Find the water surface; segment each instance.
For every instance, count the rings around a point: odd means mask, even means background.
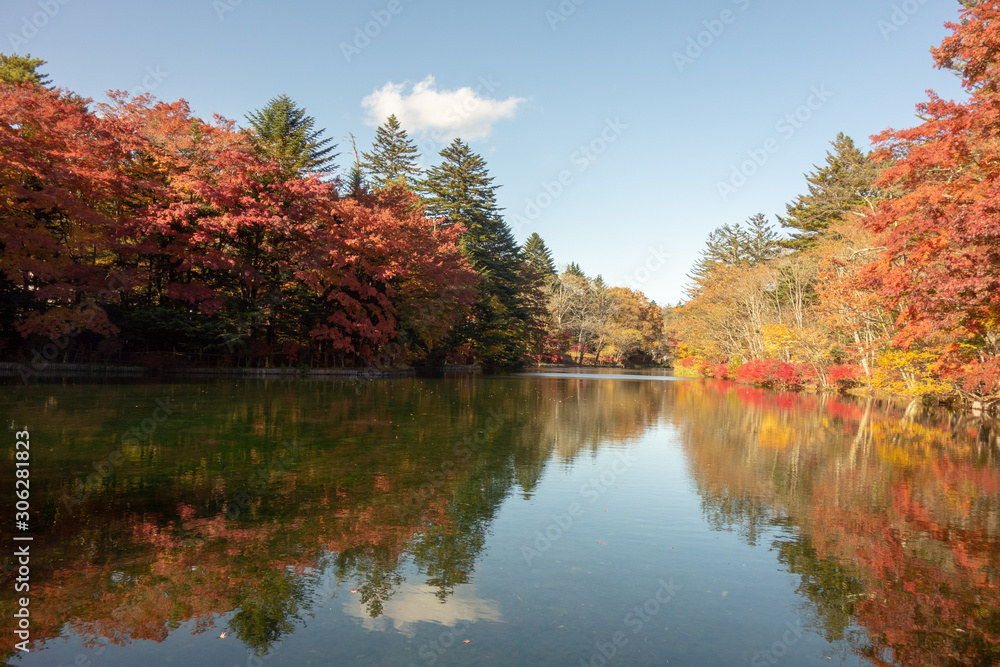
[[[547,665],[664,665],[995,664],[1000,661],[1000,480],[996,436],[980,423],[943,413],[903,410],[879,403],[766,392],[719,382],[590,372],[400,380],[215,382],[198,384],[0,386],[0,404],[8,429],[4,475],[13,480],[15,430],[31,430],[31,524],[28,533],[16,531],[12,493],[1,500],[3,535],[31,535],[31,653],[15,652],[9,622],[17,602],[10,577],[2,585],[3,650],[13,665]],[[13,563],[11,540],[5,536],[4,565]]]

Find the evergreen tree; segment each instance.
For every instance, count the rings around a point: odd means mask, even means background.
[[[395,115],[390,115],[384,124],[379,127],[370,153],[362,153],[363,160],[362,167],[368,182],[373,189],[382,189],[391,184],[399,184],[414,189],[422,171],[417,165],[419,153],[414,143],[408,137],[406,131],[402,129]]]
[[[872,212],[878,195],[874,183],[881,169],[856,147],[852,139],[840,132],[832,143],[833,150],[827,152],[826,163],[823,167],[815,167],[816,171],[806,175],[808,194],[800,195],[793,203],[786,206],[787,215],[778,219],[783,227],[796,230],[785,244],[790,248],[801,249],[811,247],[815,242],[816,237],[848,212],[867,207]]]
[[[743,261],[752,265],[758,264],[773,258],[780,252],[781,244],[778,234],[762,213],[758,213],[747,220],[744,228],[740,230],[743,238]]]
[[[481,157],[470,150],[468,145],[456,138],[450,145],[441,151],[442,163],[428,171],[420,187],[427,195],[426,203],[429,215],[444,218],[444,224],[462,224],[465,229],[459,242],[473,268],[483,277],[478,286],[478,296],[470,321],[453,334],[455,348],[470,342],[483,363],[493,366],[516,366],[522,363],[529,344],[530,330],[534,327],[522,277],[523,258],[511,231],[500,215],[495,196],[496,189]]]
[[[252,128],[252,140],[258,153],[276,159],[280,165],[283,177],[289,179],[305,176],[310,173],[328,174],[335,169],[333,160],[339,155],[333,152],[336,147],[331,138],[322,136],[326,130],[315,128],[315,119],[300,108],[285,94],[273,99],[262,109],[252,112],[246,116]]]
[[[758,213],[748,219],[743,226],[723,225],[710,233],[700,257],[687,277],[690,282],[685,292],[694,299],[704,286],[711,282],[714,273],[721,266],[753,266],[769,260],[780,254],[783,242],[779,238],[774,228],[762,213]]]
[[[557,274],[555,266],[550,252],[543,240],[537,233],[533,233],[527,240],[524,245],[522,250],[527,266],[544,278],[555,277]]]
[[[565,269],[565,273],[582,278],[586,278],[585,274],[581,267],[575,262],[570,262]]]
[[[19,84],[27,81],[35,83],[41,86],[49,86],[52,82],[46,75],[39,72],[38,68],[46,64],[45,60],[33,58],[29,54],[25,56],[0,54],[0,81],[10,84]]]

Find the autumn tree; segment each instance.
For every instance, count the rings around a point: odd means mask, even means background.
[[[878,184],[896,193],[869,223],[886,249],[867,275],[871,286],[901,310],[896,343],[904,348],[928,346],[939,353],[939,367],[961,391],[980,400],[1000,402],[1000,229],[995,222],[1000,204],[1000,146],[996,140],[996,119],[1000,111],[1000,2],[985,2],[963,10],[961,22],[947,24],[953,32],[933,51],[936,67],[957,70],[970,99],[963,102],[947,101],[930,92],[930,98],[917,106],[922,123],[906,130],[887,130],[876,137],[877,159],[888,165]]]
[[[39,80],[29,76],[19,83],[0,82],[0,201],[0,336],[12,347],[20,339],[35,336],[54,339],[89,331],[111,335],[116,329],[103,306],[103,297],[112,288],[110,271],[121,228],[120,202],[130,199],[131,182],[120,168],[129,158],[101,119],[89,112],[75,95],[38,86]],[[32,71],[41,61],[31,60],[26,67]]]
[[[694,297],[705,287],[711,283],[717,270],[728,267],[747,266],[754,266],[777,256],[782,249],[777,233],[763,214],[758,213],[752,216],[742,225],[723,225],[710,233],[699,258],[688,277],[690,282],[687,288],[688,295]]]
[[[415,346],[433,345],[469,307],[475,277],[456,244],[463,227],[439,228],[422,213],[415,196],[397,188],[340,199],[333,184],[317,175],[286,178],[278,161],[262,158],[226,120],[210,126],[191,115],[186,103],[165,104],[140,98],[104,108],[104,116],[135,143],[131,153],[148,180],[161,176],[155,199],[131,219],[127,232],[138,258],[131,270],[146,288],[123,296],[132,302],[123,315],[135,322],[135,331],[156,321],[164,336],[173,331],[173,343],[207,344],[233,352],[233,339],[240,341],[236,351],[266,363],[269,358],[328,363],[371,363],[379,356],[386,362],[413,358]]]

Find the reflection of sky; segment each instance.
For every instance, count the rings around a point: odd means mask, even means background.
[[[344,613],[362,619],[362,626],[369,631],[387,631],[391,629],[412,638],[416,631],[415,624],[419,622],[438,623],[447,626],[454,626],[463,621],[476,621],[480,620],[501,621],[501,615],[496,601],[477,598],[474,584],[455,586],[454,593],[444,604],[435,595],[437,589],[426,585],[403,584],[383,606],[383,614],[377,618],[371,618],[358,595],[353,595],[343,605]]]

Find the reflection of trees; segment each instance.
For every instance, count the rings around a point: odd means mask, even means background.
[[[815,610],[828,640],[849,639],[859,654],[875,664],[1000,664],[1000,474],[992,432],[964,418],[900,410],[889,404],[781,394],[716,383],[690,383],[677,387],[676,414],[709,521],[715,526],[736,529],[752,543],[767,529],[787,528],[773,540],[780,561],[801,578],[798,590]],[[865,636],[852,636],[851,623],[864,627]]]
[[[299,614],[306,601],[307,587],[301,577],[286,570],[263,569],[258,565],[251,574],[253,584],[238,588],[230,602],[236,610],[228,623],[240,640],[259,655],[267,653],[273,643],[294,631],[296,621],[301,620]]]
[[[800,580],[796,590],[811,603],[821,620],[820,629],[829,643],[853,638],[847,633],[855,614],[855,603],[866,595],[864,582],[851,567],[841,565],[833,560],[821,558],[806,536],[797,535],[792,538],[776,540],[775,544],[778,554],[778,561],[787,567],[790,572],[799,575]]]
[[[384,604],[392,595],[394,591],[402,582],[402,577],[398,572],[400,554],[383,545],[364,544],[345,550],[335,556],[333,563],[338,582],[350,580],[359,581],[357,591],[363,604],[373,618],[382,614]]]
[[[162,639],[186,621],[201,633],[224,617],[233,633],[259,654],[290,632],[332,591],[319,589],[323,576],[354,588],[371,617],[378,616],[412,563],[444,602],[458,585],[471,582],[493,518],[516,484],[530,492],[553,455],[566,461],[605,442],[632,439],[657,419],[667,395],[659,385],[602,380],[515,379],[408,380],[362,383],[232,383],[158,386],[22,387],[11,418],[17,421],[45,412],[46,422],[32,435],[54,447],[32,470],[33,497],[39,502],[39,525],[54,526],[32,555],[33,637],[43,640],[72,630],[92,645]],[[78,505],[69,509],[59,501],[116,448],[122,434],[149,417],[156,399],[168,396],[178,410],[152,433],[121,448],[122,461],[105,477],[95,478]],[[1,599],[4,613],[12,603],[7,586]]]

